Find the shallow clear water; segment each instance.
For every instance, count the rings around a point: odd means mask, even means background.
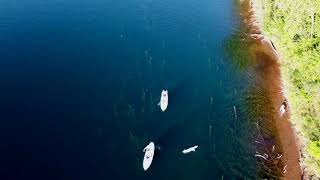
[[[246,108],[241,101],[248,85],[247,76],[230,64],[223,50],[224,41],[238,28],[238,12],[233,0],[164,0],[160,1],[150,0],[55,0],[43,1],[31,0],[25,1],[5,0],[0,2],[0,84],[1,129],[2,145],[2,168],[4,179],[183,179],[208,179],[255,178],[256,174],[253,143],[253,133],[249,128],[252,124],[246,115]],[[143,147],[151,141],[155,141],[161,149],[155,158],[151,168],[146,172],[142,170]],[[162,112],[157,105],[163,88],[169,89],[169,105],[167,111]],[[182,149],[198,144],[199,148],[196,153],[185,155],[181,153]]]

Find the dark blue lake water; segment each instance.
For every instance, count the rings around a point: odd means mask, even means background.
[[[89,0],[49,0],[45,1],[33,0],[24,1],[12,0],[1,0],[0,5],[0,91],[1,179],[111,179],[232,179],[254,179],[256,175],[256,167],[252,143],[253,135],[248,128],[250,126],[241,99],[247,86],[247,77],[230,64],[224,52],[223,42],[239,27],[239,21],[237,7],[233,0]],[[161,148],[148,172],[142,170],[143,148],[151,141],[155,141]],[[158,106],[161,91],[165,88],[169,90],[169,107],[163,113]],[[194,145],[200,145],[196,152],[185,155],[181,153],[183,149]]]

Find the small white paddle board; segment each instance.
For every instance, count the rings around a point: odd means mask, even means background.
[[[182,152],[183,154],[187,154],[191,152],[195,152],[196,148],[198,148],[198,145],[191,147],[187,149],[184,149]]]
[[[167,109],[168,103],[168,90],[163,90],[161,94],[161,97],[159,105],[160,103],[160,107],[163,112]]]
[[[145,171],[150,167],[153,160],[154,153],[155,149],[155,144],[152,142],[150,142],[143,150],[143,152],[145,152],[143,163],[143,168]]]

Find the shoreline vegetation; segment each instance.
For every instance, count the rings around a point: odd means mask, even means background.
[[[281,75],[283,79],[285,94],[288,98],[291,116],[290,120],[293,124],[301,143],[301,165],[303,169],[305,179],[316,179],[320,178],[320,13],[320,1],[312,0],[301,1],[297,0],[253,0],[254,7],[258,21],[261,22],[263,32],[268,35],[281,53],[280,64]]]
[[[283,72],[282,58],[279,54],[283,49],[277,49],[269,37],[264,34],[264,26],[259,25],[259,22],[265,23],[265,21],[260,21],[258,17],[264,17],[263,8],[266,1],[236,0],[239,4],[240,20],[240,30],[227,39],[225,45],[225,51],[232,61],[233,64],[250,76],[253,76],[252,88],[249,88],[245,102],[251,111],[250,118],[256,126],[258,136],[255,141],[257,151],[256,151],[258,178],[267,179],[286,179],[290,180],[302,178],[304,173],[301,167],[301,147],[297,138],[297,134],[293,126],[292,117],[295,117],[295,106],[291,108],[291,96],[287,94],[287,77]],[[270,0],[273,4],[274,0]],[[283,83],[283,75],[285,80]]]

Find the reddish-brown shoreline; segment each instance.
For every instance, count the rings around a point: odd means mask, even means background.
[[[283,92],[283,84],[281,78],[280,66],[279,62],[280,58],[276,50],[273,46],[271,41],[264,35],[255,17],[255,11],[251,0],[240,0],[240,10],[242,22],[244,26],[244,30],[247,35],[247,39],[250,43],[249,50],[251,55],[252,55],[255,66],[255,70],[261,76],[256,78],[258,78],[262,87],[266,92],[270,102],[272,121],[276,130],[275,138],[277,141],[278,149],[282,154],[284,168],[283,173],[283,179],[294,180],[302,179],[303,173],[300,164],[300,148],[295,131],[290,120],[290,109],[287,105],[286,112],[281,116],[279,112],[279,109],[281,105],[286,98]]]

